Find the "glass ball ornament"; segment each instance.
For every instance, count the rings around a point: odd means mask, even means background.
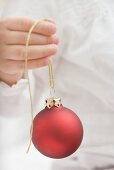
[[[71,110],[65,107],[61,104],[61,99],[57,99],[51,98],[46,100],[46,107],[38,113],[35,117],[33,121],[33,126],[32,141],[37,150],[44,155],[51,158],[55,158],[57,159],[64,158],[74,153],[79,147],[82,141],[83,135],[83,127],[81,122],[78,116]]]

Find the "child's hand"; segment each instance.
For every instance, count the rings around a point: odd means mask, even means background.
[[[23,74],[25,66],[25,58],[24,54],[25,50],[25,45],[29,29],[34,24],[34,20],[25,18],[8,18],[0,21],[0,79],[4,81],[9,84],[16,82]],[[50,63],[49,57],[53,55],[57,52],[57,49],[58,39],[55,34],[56,32],[56,27],[54,22],[50,20],[51,21],[44,21],[42,22],[34,28],[32,35],[31,33],[30,44],[28,50],[28,69],[31,69],[41,67],[46,65]],[[11,78],[12,79],[14,80],[12,82]],[[10,82],[11,79],[11,83]]]

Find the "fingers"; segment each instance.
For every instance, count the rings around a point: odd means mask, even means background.
[[[3,60],[2,62],[2,66],[0,68],[2,68],[2,72],[9,74],[14,74],[18,72],[21,72],[25,70],[25,62],[23,61],[9,60]],[[28,69],[32,69],[42,67],[48,65],[50,62],[49,57],[46,57],[42,59],[30,60],[28,62]],[[3,66],[5,67],[2,67]]]
[[[7,30],[14,31],[28,32],[33,24],[34,24],[35,21],[31,19],[25,18],[8,18],[5,20],[6,26],[9,29]],[[50,36],[51,34],[55,34],[56,30],[56,27],[53,21],[52,23],[50,20],[45,21],[43,20],[38,24],[37,24],[33,31],[33,33],[38,33],[44,35]]]
[[[22,32],[12,31],[8,31],[6,36],[4,36],[5,40],[4,38],[5,44],[10,45],[25,45],[28,34],[27,32]],[[44,36],[40,34],[32,33],[30,39],[29,45],[41,45],[52,44],[50,43],[55,44],[53,43],[58,44],[58,40],[59,41],[56,35],[55,34],[51,36]]]
[[[51,56],[55,54],[56,54],[57,50],[57,45],[53,44],[49,45],[39,45],[29,46],[28,49],[28,60],[36,59],[41,58],[48,57],[46,56]],[[7,51],[3,50],[5,52],[2,55],[2,56],[4,59],[13,60],[25,60],[25,46],[13,45],[15,46],[11,45],[13,46],[7,46]]]
[[[25,44],[27,39],[28,33],[28,32],[35,21],[34,20],[25,18],[26,19],[20,18],[7,18],[9,19],[4,19],[2,23],[1,22],[0,37],[0,65],[0,71],[1,71],[8,74],[14,74],[19,72],[23,72],[25,68]],[[50,19],[46,21],[42,21],[36,26],[31,34],[30,40],[28,48],[28,69],[32,69],[45,66],[49,64],[51,62],[50,61],[49,57],[55,54],[56,54],[57,50],[58,39],[55,33],[56,33],[56,28],[55,24],[52,19],[51,21]]]

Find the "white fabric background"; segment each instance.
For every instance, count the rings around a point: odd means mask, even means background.
[[[0,88],[0,152],[1,150],[0,159],[0,170],[7,170],[54,170],[105,170],[114,169],[114,74],[114,3],[112,0],[108,1],[99,0],[72,0],[68,1],[64,0],[44,0],[40,1],[36,0],[21,0],[17,1],[13,0],[8,0],[1,16],[3,18],[11,16],[26,16],[37,19],[50,16],[55,19],[58,29],[58,34],[60,38],[59,52],[54,61],[54,69],[55,75],[57,96],[61,97],[64,105],[70,108],[76,112],[82,120],[84,128],[84,137],[83,142],[79,150],[70,157],[60,160],[55,160],[45,157],[35,150],[33,146],[28,156],[25,153],[28,141],[28,131],[30,123],[28,103],[29,105],[29,99],[26,80],[20,80],[17,84],[9,87],[1,81]],[[44,105],[44,100],[49,96],[47,68],[33,70],[30,74],[34,106],[34,113],[36,114]]]

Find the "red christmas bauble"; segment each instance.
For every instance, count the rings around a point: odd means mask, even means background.
[[[64,107],[62,105],[58,107],[54,106],[50,108],[47,107],[38,113],[34,119],[33,124],[33,130],[32,141],[37,150],[43,154],[44,155],[53,158],[62,158],[66,157],[70,155],[76,151],[80,145],[83,137],[83,129],[82,124],[79,118],[74,112],[69,109]]]

